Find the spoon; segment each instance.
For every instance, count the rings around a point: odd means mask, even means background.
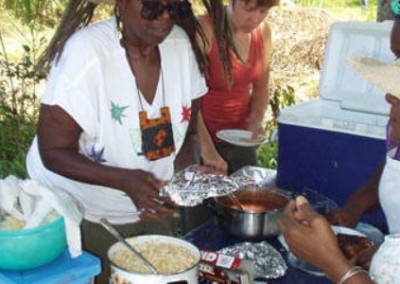
[[[244,210],[244,207],[243,206],[232,192],[231,191],[228,195],[231,200],[236,205],[242,210]]]
[[[144,262],[148,268],[150,268],[153,273],[155,274],[159,274],[159,273],[152,263],[149,261],[140,253],[124,239],[121,235],[111,224],[107,219],[101,217],[100,221],[101,225],[115,238],[119,241],[121,242],[132,252]]]

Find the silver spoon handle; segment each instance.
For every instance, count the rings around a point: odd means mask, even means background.
[[[124,239],[116,229],[111,225],[107,219],[101,217],[100,221],[101,225],[112,235],[119,241],[123,243],[126,246],[138,257],[151,269],[154,274],[159,274],[159,273],[152,263],[149,261],[140,253]]]
[[[231,200],[232,201],[240,208],[238,209],[244,210],[244,207],[243,206],[239,201],[234,194],[235,193],[230,192],[228,195]]]

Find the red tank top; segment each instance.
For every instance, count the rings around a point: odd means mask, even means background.
[[[222,129],[245,129],[245,120],[250,110],[250,98],[252,83],[262,75],[263,67],[263,41],[260,27],[251,32],[251,40],[248,59],[245,63],[240,62],[231,52],[232,72],[233,85],[230,88],[221,63],[215,37],[212,38],[211,49],[208,55],[209,64],[207,82],[209,89],[208,93],[201,98],[201,111],[206,126],[215,143],[219,141],[215,136],[216,132]]]

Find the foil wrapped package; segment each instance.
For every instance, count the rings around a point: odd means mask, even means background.
[[[233,176],[228,176],[211,172],[205,167],[198,165],[192,165],[176,173],[169,183],[161,189],[160,196],[169,196],[177,205],[190,207],[198,205],[208,198],[226,195],[246,186],[255,185],[255,181],[247,176],[237,174]]]
[[[232,256],[255,261],[255,279],[274,279],[282,277],[286,273],[287,265],[280,253],[271,245],[265,241],[257,243],[246,242],[240,243],[221,249],[219,253]]]

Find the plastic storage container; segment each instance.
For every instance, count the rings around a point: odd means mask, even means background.
[[[339,22],[332,25],[327,42],[319,88],[319,99],[298,104],[282,110],[278,120],[279,145],[277,179],[278,186],[301,192],[305,188],[311,188],[335,200],[339,205],[344,203],[352,192],[368,179],[378,163],[385,160],[385,127],[388,120],[389,105],[385,101],[383,92],[356,73],[348,62],[348,58],[355,57],[370,57],[389,62],[394,61],[394,56],[391,52],[389,41],[392,21],[382,23],[360,22]],[[385,230],[386,224],[383,213],[369,215],[362,219]]]
[[[0,230],[0,269],[14,270],[33,269],[49,263],[55,260],[65,249],[67,245],[65,231],[64,218],[60,217],[51,222],[31,229],[15,230]]]
[[[100,260],[96,257],[83,251],[82,255],[76,258],[72,258],[67,250],[65,250],[60,257],[51,263],[36,269],[16,271],[0,270],[0,283],[3,284],[81,284],[94,283],[94,277],[100,273],[101,269]]]

